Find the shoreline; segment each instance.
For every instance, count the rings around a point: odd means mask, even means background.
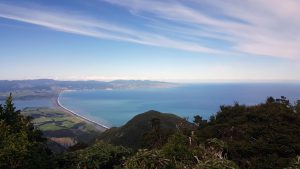
[[[71,110],[65,107],[61,104],[59,98],[60,100],[60,95],[62,91],[60,92],[59,92],[56,98],[56,101],[55,102],[57,107],[70,114],[79,118],[88,123],[90,123],[96,126],[97,127],[102,127],[100,128],[106,130],[110,128],[111,127],[108,127],[104,125],[89,119],[83,116],[78,114]]]

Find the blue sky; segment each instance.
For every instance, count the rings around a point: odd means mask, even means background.
[[[0,0],[0,79],[25,79],[50,78],[68,80],[102,80],[125,79],[143,79],[185,82],[263,81],[300,81],[300,1],[296,0],[283,1],[279,0],[235,0],[229,1],[213,0],[87,0],[27,0]]]

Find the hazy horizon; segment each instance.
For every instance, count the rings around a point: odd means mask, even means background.
[[[174,83],[191,84],[195,84],[208,83],[206,84],[212,83],[210,84],[218,83],[222,84],[222,83],[226,84],[227,83],[250,83],[248,84],[255,83],[300,83],[300,80],[250,80],[246,79],[240,80],[232,80],[228,79],[218,80],[204,80],[206,79],[200,80],[182,80],[178,79],[178,80],[154,79],[64,79],[44,78],[29,78],[27,79],[0,79],[0,80],[5,81],[14,81],[33,80],[47,80],[66,81],[97,81],[102,82],[100,81],[107,82],[116,81],[120,80],[129,81],[154,81],[165,82]]]

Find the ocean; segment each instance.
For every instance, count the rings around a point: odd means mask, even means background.
[[[151,110],[156,110],[162,112],[175,114],[181,117],[185,117],[192,121],[194,115],[199,115],[206,119],[217,112],[218,112],[220,105],[231,105],[237,102],[241,104],[252,105],[258,104],[264,102],[268,96],[272,96],[277,99],[281,96],[286,96],[292,102],[294,102],[300,98],[300,84],[279,84],[263,83],[257,84],[253,83],[249,84],[203,84],[183,85],[173,88],[149,89],[129,89],[107,90],[73,91],[63,92],[60,96],[60,104],[82,116],[110,127],[115,126],[120,126],[124,124],[133,117],[138,114]]]

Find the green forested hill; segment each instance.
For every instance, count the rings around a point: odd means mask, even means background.
[[[231,106],[221,106],[219,112],[214,116],[212,116],[209,122],[198,121],[197,137],[200,142],[210,138],[217,138],[222,140],[228,144],[228,158],[236,162],[241,168],[267,168],[278,169],[283,168],[288,165],[293,158],[300,154],[300,101],[294,105],[289,102],[284,96],[279,99],[268,98],[266,102],[255,106],[248,106],[236,104]]]
[[[162,113],[152,110],[147,112],[140,114],[136,116],[126,123],[124,126],[116,128],[116,127],[110,129],[101,134],[99,138],[100,139],[113,144],[117,145],[121,145],[133,148],[138,148],[150,146],[151,142],[151,138],[146,138],[153,134],[154,134],[155,130],[159,130],[158,136],[156,137],[160,137],[161,141],[165,140],[168,136],[176,131],[176,125],[182,122],[187,123],[185,120],[173,114]]]

